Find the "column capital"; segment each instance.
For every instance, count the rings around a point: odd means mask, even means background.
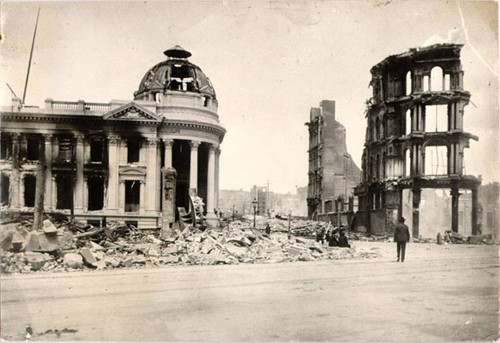
[[[15,132],[11,134],[12,140],[15,141],[19,141],[20,138],[20,134]]]
[[[43,134],[44,140],[45,138],[45,143],[50,143],[52,141],[53,135],[54,134]]]
[[[145,179],[141,179],[140,181],[139,179],[140,184],[146,184],[146,180]]]
[[[77,144],[83,144],[84,142],[85,136],[83,135],[75,135],[75,137]]]
[[[158,142],[158,139],[156,138],[146,138],[147,144],[150,146],[156,146]]]
[[[109,135],[111,136],[107,136],[107,139],[110,144],[116,144],[120,141],[121,137],[113,135]]]
[[[197,150],[199,146],[202,143],[199,141],[190,141],[190,143],[191,149],[196,150]]]
[[[219,151],[219,146],[214,144],[210,144],[209,147],[209,152],[212,153],[216,153],[217,151],[218,149]]]
[[[173,145],[174,140],[173,139],[165,138],[164,137],[163,141],[166,148],[171,148]]]

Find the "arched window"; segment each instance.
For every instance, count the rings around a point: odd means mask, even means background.
[[[431,73],[431,80],[430,91],[439,91],[443,90],[443,71],[441,67],[437,66],[436,66],[432,68]]]
[[[375,121],[375,139],[373,140],[378,140],[380,137],[380,133],[379,118],[377,117]]]
[[[406,95],[408,95],[412,93],[412,75],[411,71],[408,71],[406,74]]]
[[[405,114],[405,135],[407,135],[411,134],[412,123],[411,110],[409,109],[408,108]]]

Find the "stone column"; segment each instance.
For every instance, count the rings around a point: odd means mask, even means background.
[[[216,207],[218,211],[219,209],[219,162],[220,158],[221,150],[220,148],[217,148],[215,156],[215,209]]]
[[[139,188],[140,186],[139,193],[139,209],[140,213],[143,213],[145,209],[148,210],[146,207],[146,200],[145,202],[147,187],[146,189],[148,182],[145,180],[140,180],[139,183]],[[151,193],[148,193],[148,196],[147,195],[148,200],[154,196],[150,195],[149,194]],[[124,191],[123,195],[125,199],[125,192]]]
[[[74,197],[74,207],[75,211],[83,211],[83,205],[84,183],[83,173],[84,163],[84,136],[78,135],[74,138],[76,138],[76,170],[76,179]]]
[[[172,167],[172,149],[174,140],[172,139],[164,139],[164,167],[167,168]]]
[[[52,210],[52,200],[53,196],[52,189],[52,141],[52,135],[48,134],[44,135],[45,141],[45,168],[46,166],[45,173],[45,183],[44,202],[44,206],[46,210]]]
[[[83,212],[88,212],[88,197],[89,199],[88,177],[87,175],[84,175],[84,183],[83,202]]]
[[[147,195],[144,200],[145,202],[145,211],[157,211],[156,206],[156,197],[155,197],[157,189],[156,183],[157,179],[157,138],[147,138],[147,165],[146,182],[145,186]],[[141,208],[143,203],[141,200]]]
[[[451,217],[451,227],[452,231],[458,233],[458,227],[459,207],[459,197],[460,195],[458,187],[454,186],[453,185],[451,190],[452,200],[452,207],[451,212],[452,210]]]
[[[472,194],[471,195],[472,208],[471,209],[471,221],[472,235],[477,235],[479,234],[478,225],[478,191],[477,187],[475,187],[471,189]]]
[[[125,212],[125,192],[126,194],[125,185],[125,180],[121,179],[120,181],[119,179],[119,189],[117,190],[118,206],[118,212]]]
[[[118,195],[119,187],[118,183],[119,175],[119,160],[118,151],[119,137],[114,136],[110,136],[108,139],[108,167],[109,171],[107,191],[107,204],[106,209],[109,211],[118,211]]]
[[[51,204],[52,209],[57,209],[57,180],[56,175],[52,174],[51,179],[51,186],[52,191]]]
[[[194,190],[194,194],[198,194],[198,148],[201,142],[197,141],[191,141],[190,144],[191,148],[190,161],[190,176],[189,187],[190,191]]]
[[[215,202],[214,203],[215,195],[215,154],[217,147],[211,144],[209,150],[208,162],[207,185],[207,189],[206,210],[207,214],[206,217],[208,226],[213,227],[218,227],[218,219],[214,212],[214,208]]]
[[[20,209],[20,165],[19,161],[20,149],[20,135],[15,132],[12,136],[12,170],[10,184],[11,182],[10,189],[10,207],[15,210]]]
[[[174,168],[167,167],[162,169],[163,190],[162,199],[162,222],[161,229],[162,227],[161,238],[166,239],[174,235],[174,230],[172,230],[173,224],[175,223],[176,187],[177,173]]]
[[[418,238],[419,236],[419,206],[421,198],[421,189],[417,188],[415,190],[415,188],[411,190],[413,195],[412,198],[412,206],[413,204],[412,213],[412,234],[413,238]]]

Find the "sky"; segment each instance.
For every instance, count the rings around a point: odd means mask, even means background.
[[[336,100],[336,117],[347,129],[347,150],[360,167],[366,126],[365,101],[371,96],[369,86],[371,67],[390,55],[435,42],[464,43],[461,56],[464,73],[464,88],[472,93],[471,102],[465,109],[464,130],[479,136],[479,142],[471,141],[465,152],[466,174],[482,175],[483,183],[499,180],[498,35],[498,4],[492,1],[386,0],[313,1],[243,1],[223,0],[217,1],[16,2],[2,2],[1,7],[0,104],[9,107],[11,95],[6,82],[22,97],[37,9],[41,10],[26,100],[26,104],[43,106],[46,98],[70,101],[108,102],[113,99],[131,100],[144,74],[154,65],[165,59],[162,51],[179,44],[194,55],[189,60],[199,66],[211,80],[217,93],[220,120],[227,130],[221,149],[220,172],[220,188],[249,190],[252,186],[270,184],[271,191],[285,193],[307,185],[308,145],[307,123],[311,107],[318,107],[321,100]]]

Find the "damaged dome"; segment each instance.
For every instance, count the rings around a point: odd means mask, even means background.
[[[167,90],[185,92],[193,92],[216,98],[215,91],[209,79],[199,67],[187,60],[191,56],[190,52],[177,45],[172,48],[168,49],[164,53],[168,58],[164,61],[157,64],[146,73],[141,82],[138,89],[134,94],[134,98],[138,100],[146,98],[150,94],[163,93]]]

